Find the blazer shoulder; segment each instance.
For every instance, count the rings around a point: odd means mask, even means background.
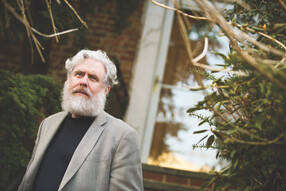
[[[49,116],[42,121],[41,126],[43,126],[43,128],[48,127],[46,126],[56,125],[56,126],[60,124],[66,116],[67,116],[68,112],[62,111],[57,113],[56,113]]]
[[[128,124],[122,120],[110,115],[111,114],[106,113],[107,115],[107,124],[111,130],[112,129],[119,131],[117,130],[119,130],[123,132],[128,132],[132,131],[135,132],[137,131]]]
[[[51,115],[44,119],[44,121],[53,121],[57,119],[60,119],[66,117],[66,116],[68,113],[69,112],[62,111]]]

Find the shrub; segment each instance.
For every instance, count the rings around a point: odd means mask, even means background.
[[[29,75],[15,74],[11,72],[0,70],[0,100],[1,112],[0,116],[1,121],[0,136],[0,151],[1,155],[0,162],[0,190],[3,190],[18,174],[23,168],[25,168],[29,160],[31,151],[33,147],[37,129],[40,122],[44,117],[60,110],[60,98],[62,86],[49,77],[42,75]]]
[[[210,183],[216,183],[214,188],[223,189],[229,186],[236,186],[237,189],[244,190],[264,190],[271,191],[286,190],[286,116],[286,92],[285,37],[285,8],[281,1],[269,1],[271,0],[259,1],[254,0],[250,1],[246,1],[250,7],[249,11],[238,4],[234,4],[234,9],[228,10],[226,16],[233,25],[242,31],[252,35],[259,43],[267,45],[270,49],[266,51],[253,44],[249,43],[245,46],[241,44],[237,45],[234,43],[230,44],[230,53],[227,55],[218,54],[224,59],[223,67],[238,72],[242,72],[246,75],[227,74],[220,78],[216,78],[210,73],[203,74],[209,79],[213,79],[211,85],[209,86],[212,91],[200,102],[194,107],[187,110],[191,115],[199,117],[202,121],[201,124],[208,122],[211,126],[210,130],[213,134],[206,139],[206,148],[211,147],[217,149],[217,156],[230,161],[230,165],[218,172],[213,172],[217,176],[212,179]],[[195,112],[203,109],[209,110],[213,114],[209,117],[200,116]],[[251,65],[239,51],[248,52],[252,59],[255,58],[255,62]],[[274,48],[282,52],[279,57],[271,52]],[[208,129],[200,130],[194,133],[205,133]]]

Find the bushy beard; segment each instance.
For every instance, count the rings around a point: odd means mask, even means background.
[[[88,88],[81,86],[79,86],[75,88],[70,91],[68,90],[68,86],[69,80],[67,80],[64,85],[62,96],[62,108],[63,110],[71,113],[77,116],[87,116],[91,117],[96,116],[101,112],[104,110],[106,99],[105,91],[104,89],[100,92],[98,94],[92,95],[92,94]],[[77,96],[72,93],[77,92],[78,91],[83,92],[88,95],[89,98],[87,99],[82,96]]]

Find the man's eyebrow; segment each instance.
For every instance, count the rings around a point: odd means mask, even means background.
[[[88,74],[89,77],[93,77],[98,79],[99,80],[101,79],[97,76],[99,75],[93,74]]]
[[[79,70],[74,70],[75,73],[84,73],[84,71],[77,69]]]

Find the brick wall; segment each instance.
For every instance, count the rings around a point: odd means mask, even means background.
[[[156,166],[144,164],[142,165],[143,169],[144,187],[144,191],[200,191],[204,191],[211,190],[210,186],[202,190],[199,188],[210,180],[212,176],[205,173],[195,172],[186,171]]]
[[[124,79],[128,87],[129,82],[131,78],[131,73],[134,61],[138,43],[141,33],[141,18],[144,4],[144,0],[142,0],[140,4],[133,14],[129,19],[130,25],[119,33],[116,31],[115,24],[115,19],[117,16],[117,10],[116,1],[109,2],[102,8],[95,10],[93,15],[88,15],[86,21],[89,27],[86,34],[86,38],[90,46],[89,48],[94,50],[101,49],[107,52],[110,58],[115,58],[118,60]],[[60,40],[60,43],[53,42],[50,55],[50,63],[49,67],[48,74],[57,79],[63,80],[65,76],[64,64],[66,59],[74,55],[79,49],[75,45],[73,39],[75,38],[74,34],[70,34],[65,36],[63,40]]]
[[[21,49],[22,47],[18,44],[10,43],[6,43],[6,45],[3,41],[0,45],[0,68],[6,70],[18,72],[20,70],[21,54]],[[21,42],[22,42],[21,38],[20,41]]]
[[[87,16],[86,21],[89,28],[86,32],[85,38],[88,43],[87,48],[95,50],[100,49],[106,51],[110,58],[118,60],[125,81],[128,87],[129,82],[131,78],[131,73],[134,61],[138,43],[141,33],[141,19],[145,0],[141,0],[137,10],[136,8],[129,19],[130,25],[122,30],[119,34],[115,27],[115,20],[118,15],[116,0],[110,0],[102,7],[94,9],[94,13]],[[66,59],[71,57],[80,50],[79,45],[76,45],[75,40],[75,32],[60,36],[60,40],[57,44],[53,38],[49,59],[48,75],[60,81],[64,81],[66,76],[64,65]],[[0,47],[0,68],[16,72],[23,72],[23,67],[21,64],[23,63],[23,38],[21,38],[12,43],[6,43],[1,40]],[[31,47],[25,47],[25,50],[29,51]],[[37,54],[36,49],[34,54]]]

